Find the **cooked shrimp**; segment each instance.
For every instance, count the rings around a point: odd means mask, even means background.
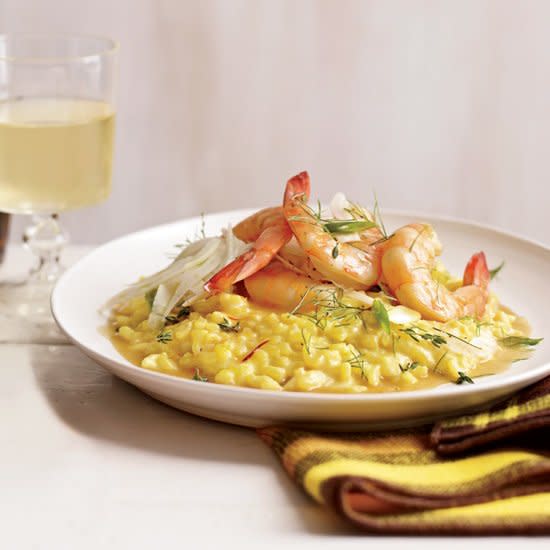
[[[290,241],[283,246],[277,254],[276,259],[288,268],[300,274],[311,278],[318,281],[323,281],[323,276],[316,269],[294,236],[293,236]]]
[[[271,207],[258,211],[239,223],[233,228],[233,232],[236,237],[242,241],[249,243],[254,242],[267,227],[287,222],[280,205],[279,207]],[[278,260],[291,269],[299,273],[318,278],[319,276],[306,255],[296,240],[293,236],[279,251],[277,255]]]
[[[245,287],[251,299],[255,302],[263,306],[285,311],[292,311],[302,302],[300,311],[307,311],[311,306],[311,302],[304,298],[313,287],[322,288],[318,281],[297,273],[279,262],[275,261],[244,280]]]
[[[383,280],[401,304],[417,311],[426,319],[443,322],[464,316],[472,316],[479,317],[483,315],[488,297],[488,285],[490,277],[484,253],[480,252],[472,256],[465,269],[462,287],[452,292],[434,280],[431,273],[435,259],[442,251],[441,243],[431,225],[427,224],[410,224],[399,229],[385,242],[380,247]]]
[[[292,231],[284,219],[282,224],[271,226],[266,228],[252,245],[252,247],[227,265],[214,275],[205,285],[205,290],[212,293],[230,290],[232,285],[246,278],[260,270],[269,263],[285,243],[289,241],[292,236]]]
[[[255,241],[266,228],[270,226],[286,223],[286,219],[284,216],[282,206],[277,207],[271,207],[258,211],[242,221],[233,228],[233,232],[236,237],[244,242],[250,243]],[[291,269],[299,273],[319,279],[319,275],[294,237],[292,237],[279,251],[277,255],[278,260]]]
[[[372,227],[361,233],[358,242],[339,242],[323,225],[307,206],[310,184],[307,172],[303,172],[289,180],[286,187],[283,208],[287,220],[297,240],[315,268],[324,278],[340,285],[354,288],[367,289],[376,283],[380,274],[380,265],[377,249],[373,244],[381,239],[382,233],[378,227]]]
[[[223,268],[210,279],[205,285],[205,290],[212,293],[229,290],[233,284],[245,279],[265,267],[279,251],[292,237],[292,231],[280,207],[272,207],[260,211],[247,218],[235,227],[234,233],[237,237],[246,242],[253,242],[252,247]],[[309,187],[306,194],[309,196]]]
[[[242,241],[248,243],[256,241],[264,230],[268,227],[279,225],[285,223],[282,206],[272,207],[263,209],[251,215],[237,224],[233,229],[234,235]]]

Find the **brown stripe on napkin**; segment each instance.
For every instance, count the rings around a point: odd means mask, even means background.
[[[527,517],[497,514],[490,508],[500,501],[517,502],[524,498],[536,498],[541,495],[547,494],[545,502],[548,503],[550,494],[550,482],[536,484],[534,475],[532,484],[527,479],[523,484],[500,488],[496,487],[491,491],[450,498],[435,498],[418,493],[414,495],[406,495],[374,480],[368,480],[361,477],[343,476],[328,479],[323,485],[322,491],[325,502],[341,515],[360,528],[373,533],[385,534],[440,535],[459,534],[463,535],[534,534],[549,534],[549,515],[544,509],[540,513],[532,513]],[[481,515],[477,515],[482,505],[486,508]],[[548,468],[540,480],[548,477]]]
[[[550,449],[550,377],[525,389],[503,403],[492,408],[486,412],[454,419],[443,420],[435,425],[432,431],[430,439],[433,446],[441,455],[448,455],[459,454],[471,449],[484,447],[497,442],[506,442],[521,441],[522,446],[532,446],[537,448]]]

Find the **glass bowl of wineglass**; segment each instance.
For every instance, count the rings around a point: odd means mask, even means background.
[[[37,265],[24,281],[4,281],[0,283],[0,308],[21,319],[53,326],[49,306],[50,291],[60,271],[60,253],[67,240],[67,232],[59,225],[58,214],[65,211],[93,205],[105,200],[110,195],[115,119],[114,97],[118,47],[117,43],[107,38],[66,34],[44,34],[16,33],[0,35],[0,212],[32,215],[32,224],[24,231],[23,242],[37,257]]]

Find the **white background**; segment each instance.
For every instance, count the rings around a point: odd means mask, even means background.
[[[375,190],[383,208],[398,208],[457,216],[496,225],[548,243],[550,239],[549,193],[550,97],[550,1],[469,0],[453,1],[209,0],[0,0],[0,29],[73,31],[110,35],[121,42],[116,161],[113,194],[105,204],[65,215],[66,222],[76,242],[101,242],[136,229],[198,213],[278,203],[287,177],[307,168],[313,177],[313,194],[326,200],[338,188],[358,201],[369,202]],[[24,219],[18,217],[13,226],[12,239],[18,239]]]

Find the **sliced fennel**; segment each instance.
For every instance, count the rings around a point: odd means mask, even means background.
[[[333,218],[340,220],[350,220],[354,217],[350,214],[349,209],[351,205],[344,194],[341,192],[337,192],[331,200],[329,205],[331,213]]]
[[[190,244],[181,251],[168,267],[152,275],[143,278],[131,285],[108,301],[105,307],[109,309],[116,305],[125,304],[135,297],[144,295],[148,292],[156,290],[149,317],[148,322],[151,329],[160,329],[165,323],[165,319],[176,305],[186,306],[191,304],[204,294],[203,286],[214,274],[247,249],[247,245],[234,236],[230,226],[218,237],[211,237],[203,238]]]
[[[349,220],[355,223],[368,222],[372,220],[373,216],[365,209],[349,201],[343,193],[337,192],[330,201],[329,206],[329,211],[335,221],[344,221]],[[344,232],[339,233],[334,237],[341,243],[352,242],[361,240],[361,232],[349,232]]]
[[[391,323],[399,325],[404,325],[414,323],[421,319],[420,313],[405,306],[397,305],[389,308],[388,312],[388,316]]]

